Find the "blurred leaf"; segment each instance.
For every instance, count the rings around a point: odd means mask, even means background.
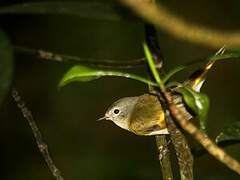
[[[9,88],[11,82],[13,65],[13,51],[8,39],[6,35],[3,31],[0,30],[0,103],[2,102],[5,95]]]
[[[223,143],[233,141],[239,141],[240,143],[240,121],[238,121],[225,127],[222,131],[216,138],[216,143]]]
[[[80,66],[76,66],[72,67],[68,72],[67,71],[61,80],[59,86],[61,87],[71,82],[82,81],[89,81],[105,76],[115,76],[127,78],[136,80],[152,86],[157,86],[157,84],[143,77],[138,76],[134,74],[131,74],[123,72],[114,71],[104,70],[91,68],[84,66],[82,66],[78,65]]]
[[[206,123],[207,115],[209,108],[209,100],[208,96],[202,93],[198,92],[195,91],[190,88],[182,86],[182,87],[177,88],[177,92],[181,93],[186,104],[196,115],[199,120],[200,124],[200,128],[204,131],[206,131]]]
[[[230,124],[224,128],[223,129],[221,133],[216,137],[215,142],[221,147],[228,147],[228,146],[240,143],[240,121],[238,121],[231,124]],[[197,157],[201,156],[206,153],[206,149],[205,149],[201,146],[202,147],[198,147],[192,150],[192,153]]]
[[[95,2],[90,2],[92,1],[88,2],[30,2],[18,4],[11,5],[0,7],[0,14],[44,14],[42,15],[49,14],[55,14],[72,15],[81,17],[86,18],[90,18],[104,20],[127,20],[135,20],[136,22],[137,18],[136,17],[132,15],[121,7],[114,4]]]

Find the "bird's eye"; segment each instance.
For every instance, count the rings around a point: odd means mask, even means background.
[[[115,109],[114,112],[114,114],[118,114],[120,112],[119,109]]]

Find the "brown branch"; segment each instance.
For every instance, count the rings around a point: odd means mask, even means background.
[[[13,88],[12,91],[12,96],[15,101],[20,109],[24,117],[28,122],[31,128],[33,133],[38,147],[40,152],[41,152],[43,157],[49,168],[52,174],[55,178],[57,180],[64,180],[62,176],[61,177],[61,173],[59,170],[55,165],[49,153],[47,144],[44,142],[40,131],[39,130],[35,121],[34,120],[31,112],[27,107],[25,103],[22,99],[17,90]]]
[[[169,114],[166,120],[167,122],[167,127],[170,134],[170,136],[172,143],[174,146],[176,154],[178,161],[179,168],[180,170],[180,174],[181,180],[193,180],[193,157],[188,143],[185,137],[181,131],[176,127],[175,123],[170,115]]]
[[[218,160],[234,171],[240,174],[240,163],[229,155],[222,149],[215,144],[212,140],[207,137],[207,135],[202,132],[194,125],[189,121],[185,119],[187,119],[187,118],[184,112],[183,112],[174,104],[173,99],[170,93],[168,92],[163,92],[169,108],[171,114],[174,118],[184,130],[193,136],[208,152]]]
[[[158,156],[161,167],[162,177],[163,175],[163,180],[173,180],[173,175],[172,171],[170,155],[169,144],[167,140],[166,135],[159,135],[155,136],[156,139],[156,143],[158,151]]]
[[[159,2],[158,5],[149,2],[149,0],[118,0],[133,10],[137,14],[156,26],[156,27],[160,28],[176,38],[199,44],[205,45],[210,47],[219,48],[226,44],[229,47],[240,47],[240,32],[227,32],[216,30],[211,29],[198,25],[187,22],[173,14],[162,6]]]
[[[193,180],[193,156],[187,140],[186,139],[184,135],[179,129],[176,125],[171,116],[168,109],[165,99],[161,98],[164,97],[159,93],[157,93],[159,100],[163,106],[165,110],[166,118],[166,122],[167,128],[169,132],[171,141],[174,147],[178,161],[179,168],[181,180]],[[182,99],[180,96],[176,95],[174,96],[176,103],[177,101],[178,105],[183,105]],[[180,106],[179,108],[181,108],[187,116],[188,120],[192,116],[189,114],[184,106]]]
[[[81,58],[77,56],[73,56],[62,54],[54,53],[52,52],[39,49],[35,49],[24,47],[16,46],[14,47],[16,52],[19,53],[27,55],[35,56],[35,58],[45,60],[58,62],[63,63],[79,64],[83,64],[93,66],[108,68],[135,68],[138,66],[142,66],[146,65],[145,60],[145,58],[142,58],[130,60],[121,60],[117,61],[111,60],[101,60],[86,58]]]

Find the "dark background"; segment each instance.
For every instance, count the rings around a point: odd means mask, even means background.
[[[32,112],[45,140],[48,144],[52,156],[56,164],[61,171],[66,180],[74,180],[79,179],[88,180],[116,180],[125,179],[138,180],[161,179],[160,167],[158,163],[154,137],[140,137],[123,130],[109,122],[95,122],[98,118],[102,116],[109,105],[116,100],[122,97],[140,95],[147,91],[147,86],[138,82],[121,78],[106,78],[84,83],[73,83],[61,89],[57,87],[59,81],[70,65],[40,60],[30,56],[16,55],[15,61],[14,84],[24,98]],[[132,21],[111,21],[97,20],[67,15],[13,15],[0,17],[1,26],[9,36],[13,44],[21,46],[47,50],[60,53],[98,59],[129,60],[143,57],[142,44],[144,37],[143,24]],[[7,96],[1,107],[0,117],[1,121],[0,131],[1,153],[1,180],[25,180],[29,179],[40,180],[49,180],[53,179],[35,143],[31,130],[10,96]],[[211,100],[211,105],[208,121],[210,135],[213,139],[225,125],[239,120],[240,114],[239,110],[240,66],[239,61],[233,61],[218,62],[212,70],[202,91],[208,94]],[[173,12],[190,22],[196,23],[223,30],[240,30],[240,0],[216,1],[199,0],[193,1],[162,0],[161,3]],[[216,50],[194,44],[177,40],[159,29],[159,37],[166,68],[192,61],[198,58],[206,57],[213,54]],[[236,180],[240,177],[212,157],[207,154],[195,159],[194,168],[195,180],[205,180]],[[240,161],[239,144],[226,148],[231,155]],[[4,5],[23,1],[0,1]],[[177,79],[183,80],[189,72],[179,75]],[[178,169],[175,161],[174,170]],[[137,72],[144,71],[140,68]]]

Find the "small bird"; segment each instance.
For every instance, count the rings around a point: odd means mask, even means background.
[[[118,126],[126,130],[133,132],[134,134],[147,136],[149,135],[168,134],[168,131],[166,127],[165,118],[165,114],[161,104],[157,96],[149,94],[144,94],[140,96],[130,97],[125,97],[118,100],[111,105],[106,112],[104,117],[103,117],[98,120],[109,120],[114,122]]]
[[[137,135],[149,136],[154,135],[169,134],[168,130],[166,126],[166,113],[163,108],[157,96],[152,94],[143,94],[143,95],[131,97],[125,97],[118,100],[111,105],[106,112],[104,117],[97,120],[109,120],[115,123],[116,125]],[[181,96],[177,95],[173,95],[174,102],[178,108],[182,109],[182,111],[186,113],[187,120],[191,119],[193,116],[189,113],[185,107]]]

